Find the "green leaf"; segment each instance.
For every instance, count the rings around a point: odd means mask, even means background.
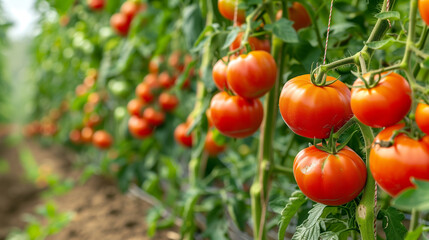
[[[419,227],[412,231],[408,232],[405,238],[405,240],[419,240],[420,236],[421,235],[423,231],[423,227],[425,226],[421,225]]]
[[[204,21],[201,15],[201,13],[198,4],[193,4],[189,6],[188,6],[183,9],[183,20],[185,24],[183,24],[182,28],[185,38],[188,47],[191,48],[199,37],[200,34],[204,28]]]
[[[213,135],[213,139],[216,144],[220,146],[225,144],[227,139],[227,137],[223,135],[215,128],[212,130],[211,130]]]
[[[317,203],[309,212],[308,218],[300,225],[297,228],[295,233],[292,238],[292,240],[300,240],[304,239],[309,240],[318,240],[320,236],[320,217],[322,216],[324,209],[328,206],[321,204]]]
[[[238,27],[234,27],[228,34],[225,42],[221,49],[227,49],[234,41],[237,37],[238,33],[240,32],[240,28]]]
[[[246,204],[243,198],[234,198],[229,200],[227,210],[235,224],[239,227],[240,230],[244,231],[246,225],[247,217],[246,210],[247,212]]]
[[[425,69],[429,69],[429,58],[425,59],[421,64],[421,67]]]
[[[52,5],[60,15],[61,15],[67,12],[71,6],[72,6],[75,1],[73,0],[52,0],[50,1]]]
[[[390,38],[384,40],[371,42],[366,44],[369,48],[376,49],[380,49],[384,47],[393,42],[394,41]]]
[[[329,232],[325,232],[320,235],[321,240],[339,240],[338,234],[336,232],[328,231]]]
[[[284,42],[291,43],[298,43],[299,39],[297,34],[295,30],[292,26],[293,25],[293,21],[288,20],[284,18],[281,18],[281,19],[272,24],[266,24],[264,28],[269,31],[273,31],[273,34],[284,41]]]
[[[407,230],[403,224],[402,223],[403,218],[404,220],[404,215],[393,207],[389,207],[389,208],[385,210],[381,209],[377,217],[377,219],[382,220],[382,223],[383,229],[386,234],[387,239],[404,239],[405,236],[407,232]]]
[[[292,218],[299,209],[301,205],[305,203],[307,200],[306,196],[300,191],[296,191],[290,196],[289,201],[284,208],[281,213],[281,218],[279,222],[278,240],[279,239],[284,239],[285,237],[286,230]]]
[[[384,19],[396,20],[400,20],[400,13],[396,11],[390,11],[386,12],[382,12],[375,15],[376,18],[386,20]]]
[[[407,210],[414,209],[418,211],[425,211],[429,210],[429,181],[425,181],[415,179],[411,180],[414,182],[417,188],[415,189],[410,189],[406,190],[393,200],[393,206],[398,208]]]

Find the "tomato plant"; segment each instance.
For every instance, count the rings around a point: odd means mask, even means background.
[[[180,222],[180,239],[234,239],[269,239],[277,234],[279,239],[415,239],[427,237],[427,176],[428,129],[427,124],[428,28],[425,10],[426,0],[397,1],[334,1],[325,0],[289,1],[195,0],[179,1],[106,0],[102,11],[94,11],[86,1],[59,1],[37,0],[36,11],[41,15],[31,49],[32,57],[28,84],[33,93],[21,92],[30,99],[22,111],[34,106],[24,130],[26,136],[38,139],[44,144],[57,143],[68,145],[78,153],[90,171],[116,178],[121,191],[143,191],[157,202],[146,219],[151,229],[147,233],[151,239],[155,230]],[[7,100],[8,87],[2,83],[2,65],[0,60],[0,116],[11,116],[1,104]],[[5,49],[0,40],[0,50]]]

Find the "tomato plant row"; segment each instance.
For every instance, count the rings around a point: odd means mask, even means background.
[[[258,239],[269,239],[275,231],[279,238],[306,239],[373,239],[380,234],[377,219],[381,220],[387,239],[417,239],[428,232],[425,200],[429,198],[429,121],[428,54],[425,49],[428,32],[428,1],[406,1],[336,2],[330,10],[330,1],[243,1],[239,0],[161,1],[115,1],[87,0],[50,4],[39,0],[38,7],[42,14],[41,32],[35,39],[33,74],[37,83],[35,121],[27,126],[26,132],[29,137],[42,133],[44,141],[62,141],[79,151],[88,168],[117,178],[119,186],[124,190],[134,183],[163,203],[154,210],[153,227],[163,227],[175,221],[163,218],[160,209],[171,207],[174,217],[182,217],[181,234],[183,239],[194,239],[199,235],[212,239],[231,239],[231,231]],[[206,219],[206,228],[197,227],[195,219],[202,214]],[[408,231],[401,222],[408,211],[412,212]],[[60,15],[55,22],[46,14],[54,11]],[[332,25],[327,32],[321,31],[330,21],[332,10]],[[90,142],[102,151],[88,146]],[[326,49],[327,63],[323,63]]]

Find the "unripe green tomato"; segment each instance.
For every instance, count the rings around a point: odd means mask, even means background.
[[[127,111],[125,107],[120,106],[120,107],[115,108],[114,112],[114,116],[117,121],[119,121],[123,120],[126,115],[127,115]]]
[[[108,83],[108,87],[111,93],[117,97],[125,97],[128,95],[129,91],[129,86],[127,82],[123,81],[116,80],[112,80]]]

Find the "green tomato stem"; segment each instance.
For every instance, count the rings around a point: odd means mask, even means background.
[[[272,170],[275,172],[284,174],[289,175],[293,175],[293,169],[281,166],[282,165],[274,165]]]
[[[359,226],[360,231],[362,240],[371,240],[375,239],[374,232],[375,234],[374,223],[376,214],[375,213],[375,181],[370,171],[369,166],[369,155],[371,147],[374,137],[372,129],[359,121],[357,121],[359,127],[363,136],[365,144],[366,154],[367,175],[367,179],[362,198],[356,209],[356,220]]]
[[[267,204],[271,182],[270,172],[272,171],[273,165],[273,151],[272,147],[277,117],[278,98],[280,85],[282,81],[284,60],[285,55],[283,52],[284,44],[282,40],[274,36],[273,35],[272,53],[277,65],[277,78],[274,86],[265,98],[264,106],[265,110],[264,119],[261,127],[257,175],[255,178],[251,188],[251,201],[252,211],[254,239],[262,240],[266,238],[266,227],[265,229]]]
[[[410,224],[409,231],[412,231],[416,229],[419,224],[419,220],[420,214],[418,210],[417,212],[417,210],[413,208],[411,214],[411,220]]]

